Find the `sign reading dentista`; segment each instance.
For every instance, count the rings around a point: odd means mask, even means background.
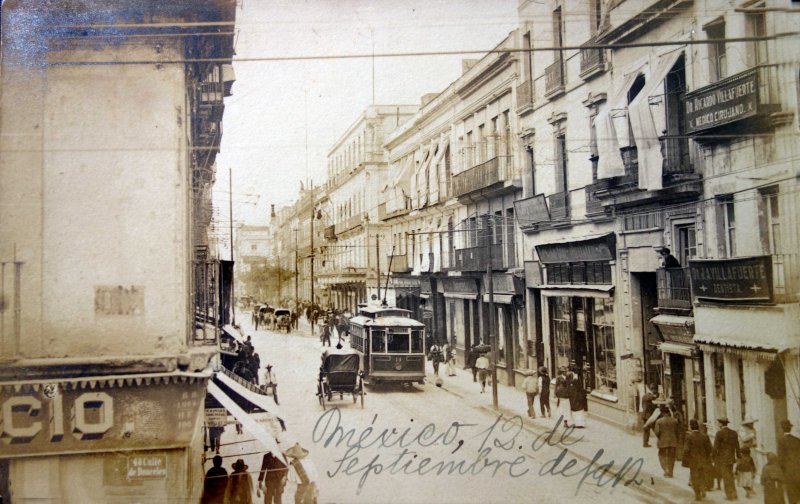
[[[695,297],[702,299],[719,301],[756,302],[772,302],[772,267],[771,256],[756,256],[751,257],[715,260],[691,260],[689,266],[692,292]]]
[[[172,448],[188,445],[197,426],[205,396],[205,381],[199,378],[176,383],[171,383],[172,377],[132,380],[96,380],[91,388],[88,384],[50,383],[46,384],[0,385],[0,458],[53,454]]]

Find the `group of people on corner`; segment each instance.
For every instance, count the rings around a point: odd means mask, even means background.
[[[217,454],[212,461],[212,466],[205,475],[201,504],[253,504],[252,490],[253,486],[253,479],[243,459],[238,459],[231,466],[232,470],[231,474],[222,466],[223,458]],[[280,504],[286,483],[288,472],[288,467],[270,452],[263,456],[261,469],[259,473],[257,491],[258,498],[263,492],[265,504]]]
[[[738,500],[737,486],[743,488],[747,498],[755,496],[756,477],[758,468],[753,455],[759,448],[754,425],[758,420],[748,417],[741,422],[741,429],[737,432],[729,427],[729,419],[722,417],[717,419],[719,426],[712,442],[705,425],[692,418],[688,423],[688,430],[680,410],[680,404],[670,399],[659,399],[658,393],[648,388],[641,400],[641,413],[644,424],[643,435],[643,446],[648,448],[651,431],[657,436],[658,457],[665,477],[672,479],[676,460],[690,470],[690,484],[698,501],[703,500],[708,492],[723,489],[726,500]],[[778,453],[765,453],[766,462],[760,473],[760,483],[763,488],[764,502],[769,504],[800,503],[800,429],[795,429],[787,419],[780,423],[784,434],[778,441]]]
[[[261,367],[261,360],[258,353],[254,352],[251,336],[248,335],[245,342],[238,347],[237,352],[237,359],[231,371],[244,380],[260,387],[264,392],[273,396],[276,404],[279,404],[277,393],[277,379],[272,365],[268,363],[263,369],[263,374]]]

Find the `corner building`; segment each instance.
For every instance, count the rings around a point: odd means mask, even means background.
[[[0,101],[0,248],[3,306],[0,328],[0,491],[4,502],[117,502],[198,501],[202,487],[203,413],[209,362],[218,351],[216,331],[206,331],[206,316],[197,321],[194,314],[209,310],[210,277],[215,264],[208,251],[210,190],[219,143],[224,96],[230,92],[236,2],[222,0],[194,2],[58,2],[41,0],[2,2],[2,94]],[[210,58],[214,63],[183,63]]]

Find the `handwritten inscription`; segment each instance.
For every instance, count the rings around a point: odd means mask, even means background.
[[[459,476],[472,477],[484,474],[494,478],[551,477],[576,478],[576,496],[584,484],[591,481],[598,487],[639,485],[643,482],[637,478],[643,465],[643,459],[629,457],[619,468],[613,459],[606,459],[604,449],[598,449],[591,461],[581,461],[571,455],[568,448],[581,442],[583,437],[575,437],[574,427],[564,427],[560,417],[553,428],[532,438],[530,433],[525,431],[522,418],[498,415],[491,425],[485,426],[454,421],[442,427],[433,423],[417,426],[410,423],[406,427],[378,422],[378,414],[374,415],[370,424],[364,428],[356,428],[343,425],[340,411],[335,408],[325,412],[318,418],[313,431],[313,442],[328,450],[335,450],[338,455],[333,464],[325,473],[328,478],[347,477],[357,478],[357,493],[361,492],[367,483],[373,479],[401,474],[409,476]],[[534,455],[538,452],[546,458],[546,448],[562,449],[557,455],[541,463]]]

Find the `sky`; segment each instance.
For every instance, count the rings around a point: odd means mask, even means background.
[[[279,61],[236,61],[254,58],[363,55],[390,53],[491,50],[517,27],[517,0],[243,0],[237,14],[234,67],[236,77],[231,96],[225,99],[221,150],[218,156],[214,201],[217,222],[227,227],[229,196],[233,202],[234,224],[266,225],[269,220],[270,203],[279,208],[297,199],[301,182],[320,185],[325,181],[327,151],[373,101],[373,63],[374,67],[374,104],[418,104],[423,94],[440,92],[461,75],[461,59],[481,57],[473,54],[457,55],[315,59],[298,59]],[[229,172],[234,190],[229,193]]]

